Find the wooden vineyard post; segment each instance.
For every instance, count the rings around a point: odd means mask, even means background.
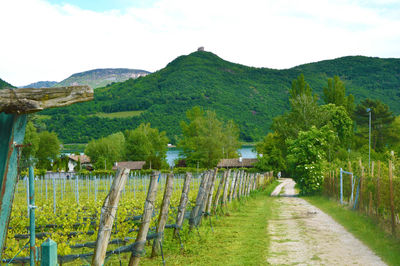
[[[243,182],[244,174],[244,170],[241,170],[240,173],[239,185],[237,189],[238,189],[237,197],[238,199],[241,198],[241,194]]]
[[[389,160],[389,177],[390,193],[390,197],[391,215],[392,233],[394,235],[395,235],[396,227],[395,219],[394,206],[394,200],[393,183],[393,167],[392,162],[393,161]]]
[[[377,192],[376,199],[377,203],[376,208],[376,213],[377,217],[379,215],[380,201],[380,184],[381,168],[381,163],[382,162],[378,161],[378,165],[377,182],[377,189],[376,194]]]
[[[189,195],[190,186],[190,182],[192,177],[192,173],[186,173],[185,178],[184,184],[182,190],[179,207],[178,206],[178,211],[176,219],[176,226],[174,230],[174,237],[177,237],[182,226],[186,209],[186,206],[188,202],[189,198],[188,193]]]
[[[118,205],[121,193],[124,187],[130,170],[127,168],[118,168],[116,175],[109,193],[106,197],[102,207],[101,212],[98,234],[96,242],[96,246],[94,252],[92,260],[92,265],[100,266],[103,265],[111,233],[115,215],[116,215]]]
[[[234,190],[236,185],[237,173],[239,172],[235,171],[234,171],[231,184],[230,188],[229,197],[229,202],[231,202],[233,198],[234,194]]]
[[[226,206],[228,194],[229,184],[231,172],[231,171],[229,168],[227,175],[226,179],[225,179],[223,192],[222,199],[222,204],[225,208]]]
[[[215,214],[219,203],[219,201],[224,184],[228,174],[228,171],[225,171],[222,178],[221,179],[218,187],[217,192],[214,199],[213,206],[213,214]]]
[[[167,177],[161,209],[159,214],[158,223],[156,229],[157,236],[154,240],[153,244],[151,257],[154,257],[159,255],[164,229],[167,221],[169,208],[170,204],[170,200],[173,190],[173,181],[174,177],[173,173],[169,173]]]
[[[138,235],[135,241],[136,245],[134,249],[131,254],[129,262],[129,266],[135,266],[139,265],[140,257],[142,252],[143,252],[151,219],[154,208],[154,205],[157,194],[158,184],[158,178],[159,172],[153,171],[150,180],[149,188],[147,193],[147,197],[145,202],[144,207],[142,219],[142,223],[139,229]]]
[[[218,172],[218,168],[215,168],[213,173],[212,178],[210,181],[209,189],[208,192],[207,201],[205,202],[206,206],[206,207],[205,211],[207,215],[210,215],[211,211],[213,195],[215,183],[215,180]]]
[[[198,217],[200,210],[201,210],[203,201],[206,196],[206,188],[210,174],[208,171],[203,177],[201,181],[196,199],[196,204],[194,208],[192,209],[189,221],[189,226],[190,224],[189,230],[191,231],[194,227],[198,225]]]
[[[372,197],[372,193],[370,190],[369,195],[369,200],[368,213],[371,217],[372,214],[373,204]]]

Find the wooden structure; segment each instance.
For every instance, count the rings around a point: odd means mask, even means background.
[[[253,168],[255,163],[257,162],[257,159],[255,158],[236,158],[234,159],[221,159],[217,166],[219,168]]]
[[[88,101],[93,99],[93,89],[87,86],[70,86],[72,87],[49,88],[33,89],[35,88],[7,89],[0,89],[0,184],[1,188],[0,199],[0,255],[1,255],[6,237],[9,220],[11,212],[17,178],[18,160],[18,154],[24,140],[26,122],[28,113],[36,112],[48,108],[66,106],[74,103]]]
[[[143,166],[147,163],[144,161],[127,161],[123,162],[116,162],[114,166],[113,165],[113,170],[115,170],[120,167],[127,168],[130,170],[139,170],[143,169]]]

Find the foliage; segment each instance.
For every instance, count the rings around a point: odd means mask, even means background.
[[[60,141],[59,141],[56,133],[54,132],[43,131],[38,134],[39,138],[39,144],[38,149],[36,153],[36,158],[38,159],[37,168],[51,169],[51,166],[52,162],[56,160],[58,155],[59,155],[60,149]]]
[[[369,113],[367,112],[367,108],[370,108],[371,112],[371,140],[373,149],[379,151],[383,151],[386,145],[394,143],[397,138],[398,140],[398,134],[393,134],[391,128],[395,118],[392,111],[390,111],[389,106],[383,103],[379,100],[373,100],[368,98],[360,102],[357,106],[355,112],[355,119],[357,123],[358,129],[357,135],[363,139],[368,139],[369,129]]]
[[[293,177],[299,186],[302,194],[312,194],[319,191],[322,187],[324,170],[323,167],[323,163],[327,158],[327,149],[329,148],[329,144],[335,140],[334,132],[327,126],[323,126],[320,130],[313,126],[309,131],[302,131],[299,133],[298,138],[293,140],[291,139],[287,140],[288,148],[288,154],[287,158]]]
[[[343,106],[346,110],[349,116],[351,117],[354,111],[354,96],[351,94],[347,96],[345,96],[345,86],[344,82],[340,80],[339,76],[334,76],[334,78],[329,78],[327,82],[327,87],[324,87],[323,92],[323,99],[326,104],[327,104],[331,103],[336,105],[337,106]]]
[[[331,143],[333,144],[337,144],[344,147],[349,147],[353,136],[353,121],[343,106],[338,106],[334,104],[329,104],[325,105],[319,106],[320,120],[319,126],[323,126],[328,125],[336,134],[338,138],[338,143]]]
[[[131,161],[146,161],[145,167],[155,169],[168,168],[168,165],[166,161],[166,155],[167,149],[168,139],[165,132],[159,132],[158,129],[152,128],[150,127],[150,123],[142,124],[134,130],[128,130],[124,132],[125,137],[126,141],[126,154],[125,159]]]
[[[111,169],[114,162],[121,161],[124,157],[125,153],[125,149],[124,147],[125,143],[125,139],[124,135],[120,132],[113,134],[108,136],[104,138],[101,138],[97,140],[93,140],[89,142],[85,149],[85,154],[89,156],[92,162],[96,169]]]
[[[276,172],[282,171],[282,170],[286,169],[286,164],[281,147],[281,144],[279,139],[277,133],[268,133],[266,137],[261,142],[257,143],[256,148],[258,154],[262,154],[262,156],[259,156],[256,164],[256,168],[264,171],[268,171],[272,170]]]
[[[30,144],[30,146],[24,146],[21,153],[20,164],[20,169],[24,169],[30,166],[35,161],[34,159],[39,148],[39,135],[32,121],[28,121],[26,125],[24,141],[24,143],[22,144],[26,145]]]
[[[13,86],[0,78],[0,89],[10,88],[14,88]]]
[[[240,146],[238,139],[238,131],[233,122],[224,123],[218,119],[216,113],[211,111],[205,111],[199,107],[195,107],[187,112],[187,117],[190,123],[188,124],[182,120],[181,124],[183,135],[182,139],[178,142],[178,147],[182,148],[182,152],[186,160],[187,166],[195,167],[198,163],[200,167],[210,168],[216,166],[221,158],[237,157],[236,151]]]

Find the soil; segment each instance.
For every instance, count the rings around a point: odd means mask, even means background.
[[[274,265],[386,265],[383,261],[368,248],[329,216],[303,199],[296,197],[295,182],[291,179],[283,178],[279,180],[281,183],[274,191],[271,195],[277,196],[275,201],[276,211],[268,226],[270,241],[270,248],[268,257],[266,259],[267,263]]]

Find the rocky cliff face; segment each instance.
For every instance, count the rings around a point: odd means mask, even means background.
[[[131,78],[134,79],[144,76],[148,75],[150,72],[144,70],[130,69],[121,68],[113,69],[96,69],[79,73],[74,74],[62,81],[54,85],[54,87],[59,86],[87,85],[93,88],[103,87],[114,82],[120,82],[125,81]]]

